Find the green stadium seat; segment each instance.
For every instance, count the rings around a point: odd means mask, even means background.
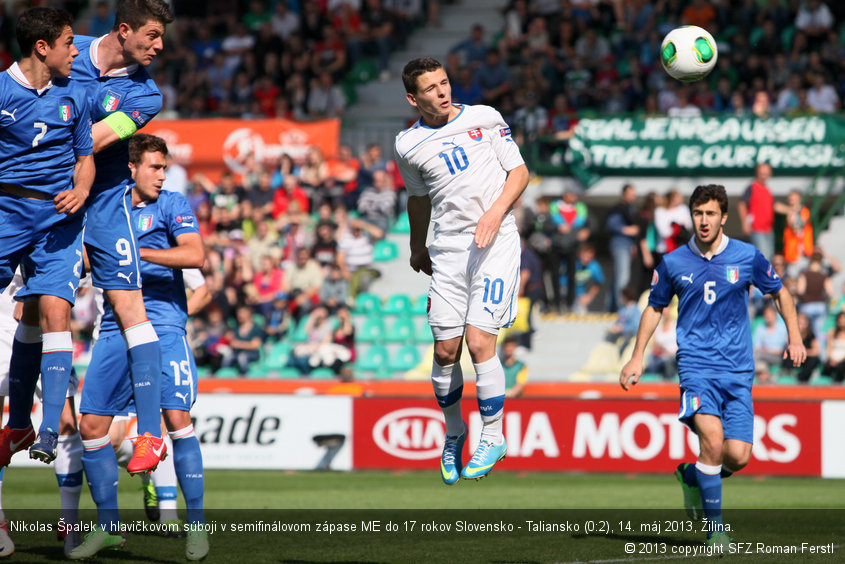
[[[381,298],[374,294],[367,292],[361,292],[355,297],[354,313],[359,314],[369,314],[378,313],[381,308]]]
[[[197,374],[198,378],[207,378],[212,376],[211,371],[211,369],[207,366],[198,366],[197,369]]]
[[[368,347],[362,356],[355,362],[354,367],[356,371],[365,371],[376,372],[383,371],[387,367],[389,359],[388,349],[383,345],[375,344]]]
[[[375,243],[374,248],[374,262],[385,262],[394,260],[398,257],[399,253],[398,245],[392,241],[380,240]]]
[[[411,313],[414,315],[427,315],[428,311],[428,294],[423,294],[413,301],[411,308]]]
[[[292,349],[292,345],[286,342],[280,342],[273,345],[265,356],[263,363],[264,366],[269,369],[278,369],[287,365]]]
[[[279,378],[286,379],[296,379],[301,377],[301,373],[297,368],[290,366],[283,366],[279,371]]]
[[[389,362],[388,367],[392,372],[405,372],[417,366],[420,362],[420,354],[415,345],[404,345],[398,349]]]
[[[374,80],[378,74],[378,66],[375,60],[368,58],[357,60],[347,74],[348,78],[356,83],[363,84]]]
[[[270,369],[266,365],[257,363],[250,366],[248,371],[246,375],[247,378],[256,379],[261,379],[269,377]]]
[[[291,343],[300,343],[308,341],[308,335],[306,329],[307,321],[309,316],[303,316],[296,325],[296,326],[293,330],[289,330],[290,338]]]
[[[366,343],[382,343],[385,337],[386,329],[384,320],[379,315],[370,315],[365,320],[360,329],[356,331],[355,338],[357,342]]]
[[[662,375],[655,373],[643,373],[640,378],[638,382],[645,383],[657,383],[662,381]]]
[[[337,376],[334,371],[330,368],[324,367],[316,368],[311,371],[309,375],[310,378],[316,380],[328,380],[336,378]]]
[[[410,225],[408,213],[404,212],[397,217],[396,221],[390,229],[390,232],[397,234],[410,234]]]
[[[834,384],[833,380],[830,376],[824,375],[820,375],[810,379],[810,385],[817,386],[829,386]]]
[[[407,315],[411,314],[412,308],[412,302],[409,296],[402,294],[397,294],[389,297],[383,306],[381,311],[383,314],[398,315]]]
[[[223,367],[218,370],[214,375],[215,378],[220,379],[232,379],[240,377],[241,375],[239,368],[235,367]]]
[[[385,335],[385,342],[392,343],[404,343],[411,344],[415,342],[416,336],[416,326],[412,318],[406,317],[398,317],[393,323]]]

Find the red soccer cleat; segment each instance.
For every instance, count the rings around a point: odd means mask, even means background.
[[[26,449],[34,443],[36,437],[35,432],[31,424],[25,429],[11,429],[7,424],[0,432],[0,467],[5,467],[9,464],[13,455],[18,452]]]
[[[128,464],[127,469],[130,475],[135,475],[143,473],[147,473],[155,470],[160,461],[165,459],[167,455],[167,449],[163,438],[153,436],[148,432],[141,436],[137,437],[135,441],[135,447],[133,455]]]

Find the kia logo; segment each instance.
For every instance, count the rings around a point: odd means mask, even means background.
[[[441,455],[442,446],[445,436],[444,421],[442,413],[438,410],[426,408],[406,408],[391,412],[381,417],[374,425],[372,434],[374,442],[385,452],[395,457],[410,460],[421,460],[437,458]]]

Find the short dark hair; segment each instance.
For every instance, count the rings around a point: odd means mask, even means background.
[[[171,9],[165,0],[119,0],[116,9],[115,20],[113,26],[112,31],[118,30],[121,23],[125,23],[129,25],[131,29],[137,30],[150,21],[158,22],[164,25],[171,23],[174,19]]]
[[[166,157],[169,153],[165,140],[160,137],[143,133],[139,133],[131,137],[129,141],[129,161],[135,165],[141,164],[144,154],[150,152],[160,152]]]
[[[437,70],[443,68],[442,64],[435,59],[428,57],[424,57],[415,59],[407,63],[404,68],[402,74],[402,79],[406,92],[415,95],[418,89],[417,84],[418,77],[428,72],[432,72]]]
[[[67,26],[72,28],[73,20],[72,14],[64,10],[46,7],[35,7],[27,10],[20,16],[16,29],[16,37],[22,56],[27,57],[31,55],[37,41],[43,40],[53,47]]]
[[[689,202],[689,208],[691,212],[697,206],[705,203],[714,199],[719,204],[722,214],[728,213],[728,199],[725,187],[721,185],[710,184],[697,186],[690,197]]]

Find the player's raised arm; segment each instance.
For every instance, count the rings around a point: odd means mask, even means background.
[[[526,188],[529,180],[529,173],[527,165],[523,164],[507,172],[508,173],[502,193],[495,201],[489,210],[485,212],[479,220],[475,232],[475,241],[478,248],[483,248],[490,244],[498,232],[505,214],[510,210]]]
[[[411,253],[410,262],[411,267],[417,272],[421,271],[430,276],[432,272],[431,261],[426,243],[432,208],[430,198],[426,196],[410,196],[407,205],[407,212],[409,217],[410,231],[410,249]]]
[[[784,359],[788,358],[792,359],[794,367],[799,367],[806,359],[807,355],[797,322],[797,313],[793,298],[784,285],[781,290],[774,295],[774,300],[777,307],[786,324],[788,333],[788,344],[783,356]]]
[[[641,317],[632,358],[624,365],[620,374],[620,384],[624,390],[628,391],[629,385],[635,385],[642,374],[644,353],[647,345],[654,333],[661,319],[663,308],[656,308],[652,305],[648,305],[643,312]]]
[[[172,268],[201,268],[205,260],[205,250],[200,233],[184,233],[176,236],[177,245],[168,249],[146,248],[139,248],[139,253],[141,260]]]

